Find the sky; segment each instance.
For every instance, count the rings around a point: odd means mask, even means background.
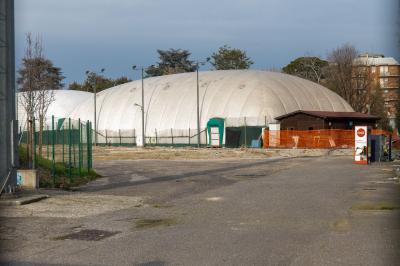
[[[328,53],[342,44],[349,43],[353,45],[361,52],[379,53],[394,57],[399,60],[399,0],[226,0],[56,0],[15,0],[16,58],[18,67],[24,54],[26,34],[40,35],[43,41],[45,54],[57,66],[62,68],[66,84],[74,81],[83,82],[86,70],[97,71],[105,67],[105,75],[111,77],[127,76],[132,79],[139,79],[139,73],[131,70],[132,65],[147,66],[158,62],[157,49],[186,49],[190,51],[192,60],[203,60],[224,45],[245,50],[254,63],[253,69],[273,69],[282,68],[295,58],[306,55],[314,55],[326,58]],[[203,70],[212,68],[206,65]]]

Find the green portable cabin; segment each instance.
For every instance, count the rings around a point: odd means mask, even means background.
[[[222,118],[212,118],[208,121],[207,126],[207,134],[208,132],[207,139],[207,143],[209,146],[216,147],[222,147],[223,145],[224,131],[224,119]]]

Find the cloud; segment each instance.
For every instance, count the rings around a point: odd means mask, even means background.
[[[353,43],[361,50],[376,50],[376,52],[393,53],[395,48],[388,44],[390,36],[388,25],[394,24],[384,16],[385,12],[393,10],[388,1],[364,0],[302,0],[205,0],[201,1],[187,0],[71,0],[65,1],[43,0],[16,0],[16,27],[17,55],[22,56],[25,32],[41,33],[45,43],[46,52],[64,69],[67,76],[72,79],[83,78],[82,66],[101,64],[117,70],[112,73],[116,75],[131,61],[152,65],[157,58],[155,52],[156,48],[183,48],[191,50],[196,57],[205,57],[222,45],[227,44],[245,49],[256,63],[254,67],[282,66],[296,56],[311,52],[324,56],[326,52],[345,42]]]

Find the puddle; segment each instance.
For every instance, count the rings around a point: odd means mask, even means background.
[[[117,232],[109,231],[108,231],[92,229],[86,229],[77,232],[58,237],[57,237],[52,240],[71,240],[92,241],[99,241],[108,237],[110,237],[119,233],[121,232],[115,231]]]
[[[158,227],[162,226],[165,227],[171,226],[176,224],[177,223],[176,220],[172,219],[139,219],[135,221],[135,228],[140,229],[144,229]]]

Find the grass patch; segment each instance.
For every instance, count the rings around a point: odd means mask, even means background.
[[[53,166],[52,161],[42,157],[36,156],[36,165],[39,177],[39,186],[43,188],[60,188],[67,189],[85,184],[100,177],[93,169],[89,170],[85,169],[81,169],[81,171],[75,167],[71,167],[71,177],[69,177],[69,169],[68,165],[64,163],[56,162],[54,168],[55,177],[52,176]],[[27,153],[25,147],[19,146],[19,158],[21,168],[28,165]]]
[[[377,210],[375,211],[384,210],[396,210],[400,209],[400,205],[395,204],[391,203],[366,203],[362,204],[358,204],[351,207],[352,210]]]
[[[344,218],[342,218],[337,220],[333,223],[332,224],[332,228],[337,231],[347,231],[349,230],[351,226],[348,220]]]
[[[172,219],[140,219],[136,221],[135,222],[135,227],[139,229],[144,229],[157,227],[164,226],[171,226],[176,224],[177,223],[176,220]]]

